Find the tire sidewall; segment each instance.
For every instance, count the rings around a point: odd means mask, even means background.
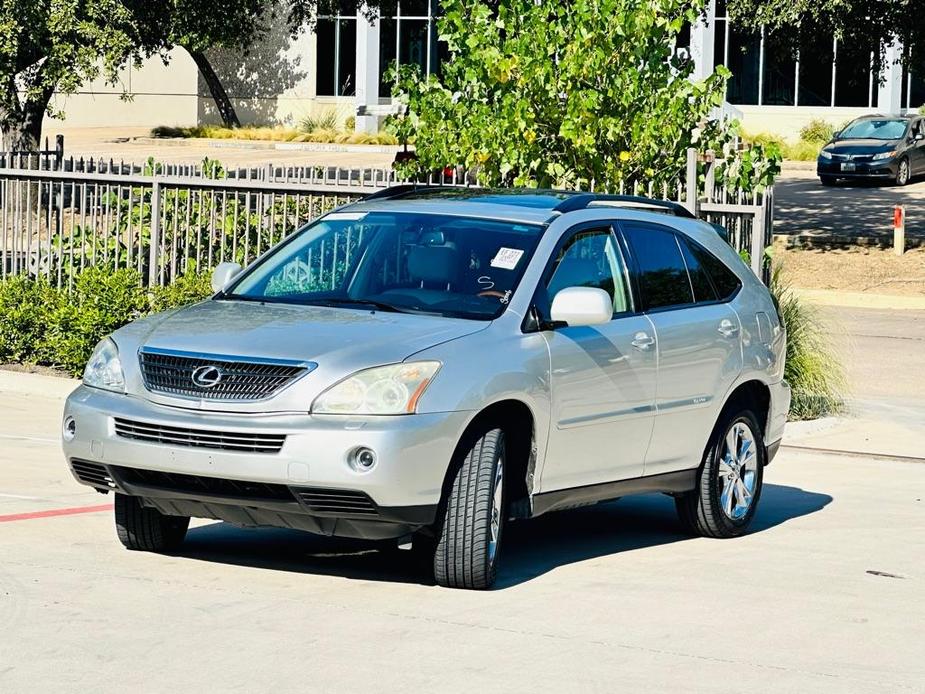
[[[757,510],[763,486],[763,474],[766,463],[766,452],[762,431],[755,415],[751,410],[744,409],[734,411],[722,419],[715,433],[705,461],[701,480],[707,484],[712,508],[716,509],[716,521],[722,523],[729,535],[739,535],[745,531]],[[722,509],[720,498],[722,490],[719,471],[726,435],[733,426],[740,422],[746,424],[752,432],[756,446],[757,461],[755,490],[752,502],[746,514],[740,519],[730,519]]]
[[[911,171],[909,167],[908,159],[904,158],[899,161],[897,167],[896,184],[899,186],[903,186],[907,184],[911,178]],[[905,167],[906,174],[904,178],[902,176],[902,172],[904,165]]]

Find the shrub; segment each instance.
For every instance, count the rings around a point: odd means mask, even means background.
[[[141,287],[141,279],[136,270],[122,269],[114,271],[94,267],[84,270],[76,279],[73,293],[67,297],[62,290],[58,304],[48,317],[49,324],[44,343],[35,350],[39,361],[63,368],[75,375],[81,373],[96,343],[105,336],[146,312],[148,305],[147,295]]]
[[[821,142],[814,142],[802,140],[800,142],[791,145],[789,144],[784,147],[783,154],[785,159],[793,161],[813,161],[818,157],[821,146]]]
[[[833,137],[835,130],[834,126],[822,119],[814,118],[807,123],[800,131],[800,140],[811,143],[823,143],[827,142]]]
[[[154,313],[195,303],[209,297],[213,293],[211,287],[211,272],[199,272],[193,267],[184,274],[177,277],[171,284],[155,288],[150,295],[150,308]]]
[[[356,120],[355,116],[351,115],[346,118],[344,125],[344,129],[351,132],[355,130],[356,124]]]
[[[0,282],[0,361],[35,362],[38,358],[37,350],[45,341],[49,315],[55,311],[60,299],[60,293],[49,284],[44,277],[33,279],[22,276],[14,276]]]
[[[787,341],[785,377],[792,389],[790,416],[792,420],[812,419],[838,413],[844,409],[844,392],[846,388],[846,381],[843,367],[828,341],[816,309],[799,298],[782,278],[780,264],[772,273],[769,287],[787,331]]]
[[[318,130],[338,130],[338,113],[333,109],[328,109],[317,115],[309,114],[303,117],[299,124],[300,129],[305,132],[312,132]]]

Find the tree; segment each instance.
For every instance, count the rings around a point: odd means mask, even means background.
[[[418,160],[405,165],[405,173],[417,173],[459,163],[478,171],[480,181],[489,185],[588,186],[615,189],[625,180],[640,179],[657,183],[672,181],[683,171],[685,148],[708,141],[718,147],[729,139],[729,130],[710,116],[722,102],[727,71],[721,67],[704,81],[691,81],[692,60],[674,49],[674,40],[685,24],[699,19],[705,3],[676,0],[507,0],[496,1],[445,0],[438,31],[448,45],[451,59],[442,65],[442,77],[424,78],[413,66],[401,69],[397,97],[408,104],[408,115],[392,121],[394,126],[413,136]]]
[[[74,93],[81,85],[102,75],[114,82],[118,79],[118,69],[128,61],[139,61],[154,54],[161,48],[165,28],[163,7],[165,3],[147,0],[0,0],[0,127],[3,133],[3,150],[35,151],[38,147],[43,116],[49,110],[52,97],[56,92],[64,95]]]
[[[913,71],[920,74],[925,73],[925,0],[727,0],[728,13],[738,26],[758,31],[763,26],[775,34],[775,40],[789,46],[794,53],[801,46],[810,48],[824,37],[827,41],[834,35],[842,45],[856,51],[861,55],[874,54],[874,71],[879,72],[888,61],[887,50],[895,38],[902,42],[903,48],[902,61]]]

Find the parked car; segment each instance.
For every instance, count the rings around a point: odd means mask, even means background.
[[[823,147],[817,160],[817,173],[823,185],[833,185],[840,179],[877,179],[890,180],[901,186],[906,185],[914,176],[925,173],[925,120],[918,115],[896,116],[873,115],[858,118],[834,135],[832,140]]]
[[[100,342],[88,364],[82,385],[67,399],[63,421],[63,449],[76,480],[114,495],[117,536],[129,550],[172,551],[181,546],[191,517],[212,518],[243,526],[281,526],[327,535],[406,542],[428,557],[439,585],[483,589],[494,583],[506,522],[633,494],[660,492],[673,495],[682,524],[693,534],[726,539],[744,533],[757,510],[765,469],[780,445],[791,393],[784,379],[785,332],[768,291],[715,229],[673,203],[589,194],[404,186],[330,212],[291,236],[246,269],[224,263],[215,272],[211,300],[136,321]]]

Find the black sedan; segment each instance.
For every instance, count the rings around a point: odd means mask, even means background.
[[[901,186],[906,184],[914,175],[925,174],[925,119],[917,115],[899,116],[886,116],[876,115],[858,118],[834,135],[833,139],[823,147],[817,161],[817,173],[823,185],[833,185],[839,179],[879,179],[890,180]]]

